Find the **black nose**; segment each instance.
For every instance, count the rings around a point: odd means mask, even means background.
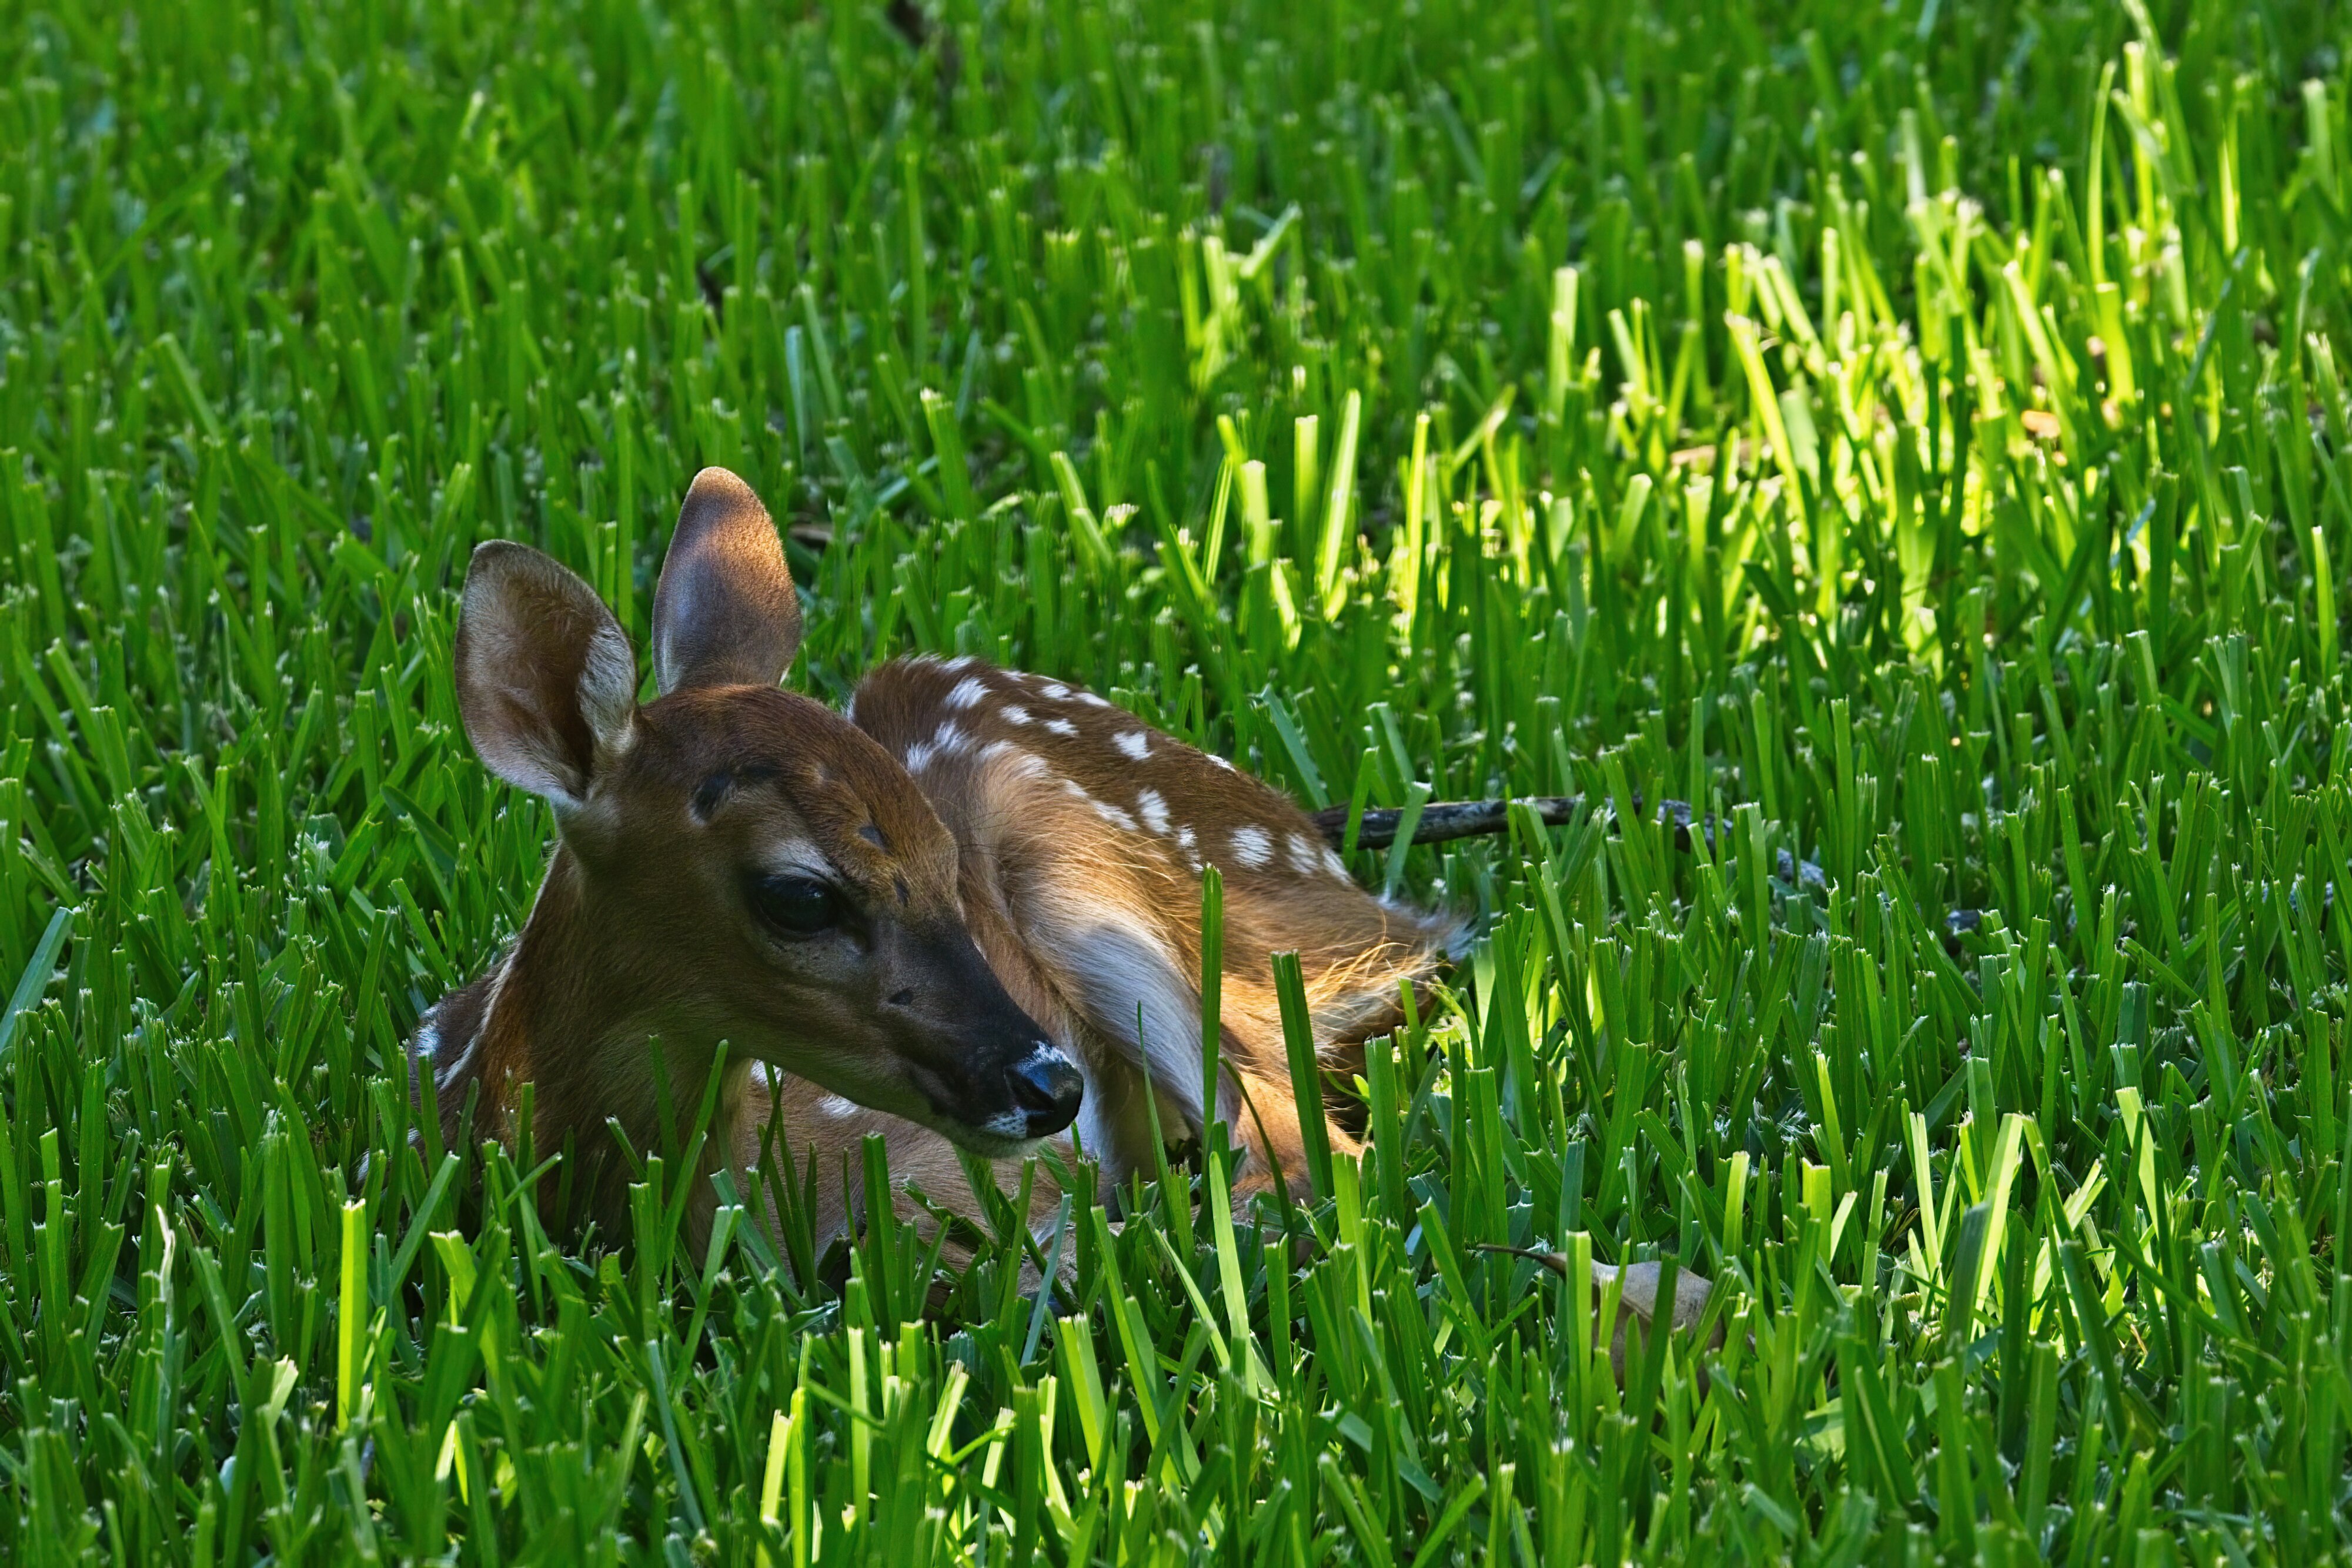
[[[1084,1079],[1073,1061],[1059,1050],[1042,1044],[1008,1070],[1008,1084],[1013,1100],[1025,1116],[1026,1135],[1034,1138],[1052,1135],[1071,1124],[1083,1099]]]

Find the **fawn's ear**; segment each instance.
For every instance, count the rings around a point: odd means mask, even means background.
[[[682,686],[743,685],[774,686],[791,663],[802,636],[802,614],[776,528],[758,497],[745,482],[724,468],[706,467],[689,486],[661,572],[652,613],[656,686],[665,695]]]
[[[633,737],[637,681],[633,652],[618,622],[586,582],[537,549],[508,541],[490,541],[477,548],[467,573],[455,648],[456,676],[461,714],[469,738],[486,767],[509,783],[546,798],[563,812],[582,804],[595,773],[625,751]]]

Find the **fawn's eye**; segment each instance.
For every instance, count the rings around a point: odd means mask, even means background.
[[[782,935],[808,937],[838,925],[843,909],[838,893],[826,883],[795,874],[754,877],[750,885],[751,901],[761,919]]]

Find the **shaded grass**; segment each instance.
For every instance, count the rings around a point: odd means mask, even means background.
[[[0,982],[19,977],[0,1030],[0,1452],[18,1558],[814,1562],[1664,1560],[2309,1561],[2346,1550],[2345,984],[2352,961],[2338,559],[2352,552],[2342,368],[2348,162],[2342,16],[2325,6],[1529,7],[1015,4],[779,15],[735,5],[195,4],[0,16]],[[679,1246],[681,1149],[640,1152],[629,1237],[551,1240],[522,1178],[551,1152],[408,1144],[401,1042],[423,1006],[479,969],[527,906],[552,824],[470,762],[449,691],[454,576],[481,538],[526,538],[586,573],[643,642],[653,567],[687,476],[711,461],[750,475],[784,521],[812,630],[795,681],[828,697],[898,650],[964,651],[1077,679],[1324,807],[1579,793],[1586,816],[1490,841],[1352,852],[1363,881],[1481,915],[1479,948],[1354,1085],[1371,1138],[1307,1213],[1230,1225],[1215,1162],[1129,1194],[1121,1229],[1080,1171],[1060,1236],[1076,1283],[1024,1300],[1015,1209],[958,1279],[903,1228],[821,1252],[772,1163],[698,1255]],[[1580,1293],[1496,1244],[1678,1262],[1724,1281],[1731,1333],[1706,1366],[1656,1341],[1617,1379]],[[1684,844],[1644,804],[1671,795],[1720,825]]]

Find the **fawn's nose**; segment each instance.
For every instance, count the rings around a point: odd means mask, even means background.
[[[1038,1138],[1054,1134],[1067,1127],[1074,1120],[1083,1099],[1084,1079],[1074,1062],[1062,1051],[1043,1043],[1008,1070],[1008,1082],[1013,1100],[1025,1119],[1025,1136]]]

